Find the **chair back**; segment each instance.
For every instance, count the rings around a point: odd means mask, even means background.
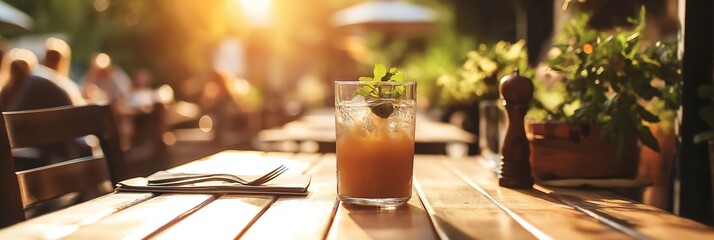
[[[4,112],[2,121],[7,131],[0,131],[0,181],[0,191],[8,194],[9,198],[0,198],[0,208],[4,214],[0,218],[0,227],[15,223],[24,220],[24,209],[31,204],[51,199],[70,193],[98,189],[102,187],[111,189],[109,183],[114,184],[126,178],[126,172],[116,126],[110,105],[91,105],[69,106],[26,111]],[[92,134],[97,137],[104,156],[90,156],[73,159],[26,170],[15,172],[15,167],[10,150],[14,148],[27,147],[39,147],[69,141]]]

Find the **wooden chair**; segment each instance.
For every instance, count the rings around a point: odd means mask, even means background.
[[[115,184],[125,178],[125,168],[112,112],[109,105],[85,105],[81,106],[69,106],[26,111],[4,112],[0,124],[8,131],[0,131],[0,191],[4,196],[0,198],[0,228],[25,220],[24,211],[29,205],[61,196],[69,193],[90,191],[103,188],[110,190],[109,182]],[[91,156],[74,159],[26,170],[15,172],[15,165],[12,159],[11,148],[34,147],[76,139],[88,135],[93,135],[98,138],[104,156]]]

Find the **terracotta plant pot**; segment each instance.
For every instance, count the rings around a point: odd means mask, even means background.
[[[626,144],[618,158],[616,145],[605,139],[601,139],[601,133],[602,125],[594,124],[553,123],[533,122],[528,122],[526,127],[531,149],[530,159],[533,177],[538,180],[572,179],[577,178],[582,179],[635,178],[637,174],[639,159],[636,138]]]

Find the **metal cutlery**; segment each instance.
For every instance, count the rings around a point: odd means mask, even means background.
[[[167,186],[187,184],[210,181],[224,181],[243,185],[256,186],[264,184],[276,178],[285,172],[288,168],[282,165],[269,172],[253,180],[248,181],[238,176],[231,174],[218,173],[216,174],[195,174],[187,173],[171,174],[164,176],[148,178],[149,184],[151,186]]]

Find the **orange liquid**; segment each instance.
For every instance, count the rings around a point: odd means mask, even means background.
[[[411,196],[414,152],[414,140],[410,134],[367,134],[349,130],[339,135],[336,144],[337,148],[338,194],[345,196],[359,198],[402,198]],[[352,128],[360,128],[356,126]]]

